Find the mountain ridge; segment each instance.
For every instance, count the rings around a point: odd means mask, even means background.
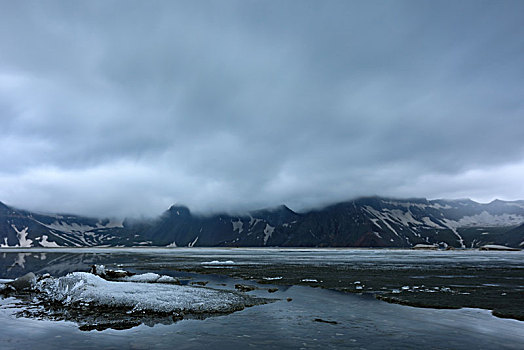
[[[12,207],[0,202],[0,247],[104,246],[229,246],[262,247],[267,246],[306,247],[412,247],[417,244],[429,244],[455,248],[478,247],[484,244],[500,244],[516,247],[524,247],[524,200],[504,201],[496,199],[488,203],[479,203],[466,198],[457,200],[416,198],[407,199],[372,196],[335,203],[319,208],[297,212],[284,205],[236,214],[220,213],[208,214],[192,213],[188,207],[179,204],[173,205],[155,219],[127,219],[121,220],[92,218],[68,214],[42,214]]]

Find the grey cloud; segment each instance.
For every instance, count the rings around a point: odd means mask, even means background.
[[[298,209],[363,195],[495,198],[524,198],[524,190],[514,179],[524,161],[524,83],[524,30],[521,25],[524,5],[511,1],[488,2],[470,1],[454,2],[408,1],[399,2],[293,1],[276,4],[258,1],[194,1],[183,2],[101,1],[79,2],[59,1],[51,2],[0,2],[0,145],[3,155],[0,164],[0,200],[20,206],[101,215],[155,215],[173,202],[185,203],[197,210],[240,210],[286,203]],[[502,175],[513,187],[499,181]]]

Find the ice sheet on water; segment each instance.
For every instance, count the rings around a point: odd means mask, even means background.
[[[235,263],[234,261],[230,260],[223,261],[213,260],[214,261],[203,262],[200,264],[205,265],[234,265]]]
[[[203,288],[160,283],[150,284],[130,282],[118,282],[108,281],[98,276],[89,273],[75,272],[59,278],[48,278],[38,282],[37,289],[52,301],[66,305],[89,304],[91,308],[98,306],[103,307],[128,309],[134,311],[145,311],[157,313],[222,313],[240,310],[247,306],[261,303],[248,296],[237,293]]]

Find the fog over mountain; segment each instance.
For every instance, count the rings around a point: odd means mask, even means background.
[[[524,25],[524,1],[296,1],[276,2],[240,1],[45,1],[0,1],[0,200],[8,205],[35,211],[62,212],[102,217],[156,216],[175,203],[187,205],[193,212],[244,211],[284,204],[297,211],[363,196],[376,195],[394,197],[465,198],[486,202],[496,198],[507,200],[524,199]]]

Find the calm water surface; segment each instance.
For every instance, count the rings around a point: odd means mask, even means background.
[[[416,308],[382,302],[369,297],[301,286],[280,287],[278,292],[269,294],[263,289],[249,293],[260,296],[278,298],[278,302],[252,307],[232,314],[199,320],[184,320],[171,324],[149,323],[127,330],[79,331],[77,323],[17,318],[13,314],[25,307],[15,298],[0,299],[0,349],[55,349],[59,347],[74,349],[112,348],[117,349],[197,349],[211,347],[218,349],[257,348],[287,349],[332,348],[379,349],[385,348],[434,349],[464,348],[487,349],[524,349],[524,322],[493,317],[489,311],[476,309],[442,310]],[[493,252],[426,252],[398,250],[303,249],[74,249],[0,250],[0,278],[12,278],[29,271],[40,273],[49,272],[56,276],[79,270],[86,270],[93,263],[122,267],[134,271],[149,271],[197,280],[209,280],[210,288],[233,289],[235,283],[253,283],[215,275],[200,275],[176,272],[177,267],[220,261],[233,261],[231,269],[238,265],[251,265],[255,268],[263,268],[263,264],[347,264],[383,266],[388,269],[438,264],[442,266],[471,265],[523,267],[523,253]],[[315,322],[318,318],[337,324]]]

